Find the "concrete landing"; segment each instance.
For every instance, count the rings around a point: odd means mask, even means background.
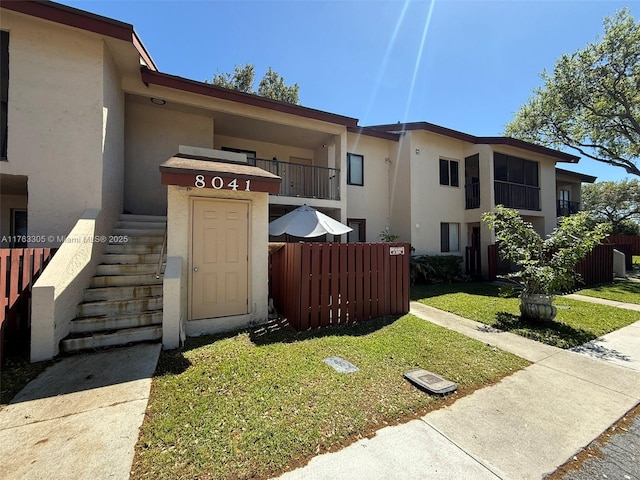
[[[155,370],[160,350],[160,344],[134,346],[66,358],[52,366],[31,382],[0,413],[0,457],[2,461],[2,476],[3,480],[42,479],[128,479],[133,459],[134,450],[149,398],[151,379]]]

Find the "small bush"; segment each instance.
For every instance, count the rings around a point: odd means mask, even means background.
[[[464,259],[460,256],[450,255],[421,255],[410,258],[410,275],[412,285],[419,283],[438,284],[465,281],[466,279],[461,273],[461,265]]]

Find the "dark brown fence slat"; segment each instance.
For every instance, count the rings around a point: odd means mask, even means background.
[[[355,277],[355,291],[354,293],[355,303],[354,307],[355,311],[354,321],[361,321],[365,319],[364,314],[364,261],[363,257],[364,253],[364,243],[356,243],[354,248],[355,258],[355,269],[354,273]]]
[[[320,307],[320,318],[319,320],[320,326],[328,326],[330,323],[330,318],[331,288],[332,279],[330,266],[331,244],[320,243],[321,259],[321,270]]]
[[[355,315],[356,311],[355,307],[356,297],[356,278],[355,261],[356,257],[355,252],[355,244],[347,244],[347,264],[348,274],[347,272],[348,290],[347,304],[348,310],[348,322],[350,323],[355,322]]]
[[[362,312],[364,320],[373,318],[371,312],[372,301],[371,286],[372,279],[371,258],[373,250],[368,243],[363,250],[363,308]]]
[[[331,297],[330,301],[331,307],[331,324],[336,325],[338,321],[340,309],[339,301],[340,289],[340,276],[339,272],[340,262],[340,258],[339,251],[336,245],[331,245],[330,251],[331,253]]]
[[[340,256],[339,267],[340,297],[339,295],[340,307],[339,315],[336,320],[336,324],[346,323],[347,319],[348,311],[347,301],[348,297],[348,274],[347,265],[348,261],[347,257],[348,255],[347,244],[338,244],[337,248]]]
[[[609,283],[613,281],[613,251],[615,247],[613,244],[602,244],[595,247],[593,251],[586,256],[581,262],[579,262],[575,269],[581,276],[585,286]]]
[[[321,308],[320,304],[321,300],[321,290],[322,272],[320,268],[321,264],[321,244],[311,244],[311,248],[309,250],[311,257],[311,268],[310,272],[311,286],[310,299],[311,297],[310,309],[309,328],[318,328],[320,325],[320,314]]]

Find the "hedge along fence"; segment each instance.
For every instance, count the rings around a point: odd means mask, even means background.
[[[288,243],[270,255],[270,295],[277,310],[285,315],[290,325],[299,330],[363,321],[387,315],[403,314],[409,312],[409,264],[410,246],[406,243],[353,243],[349,244],[327,243]]]

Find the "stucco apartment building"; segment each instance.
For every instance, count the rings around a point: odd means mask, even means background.
[[[130,24],[49,2],[5,1],[0,4],[2,121],[0,151],[0,233],[4,246],[60,247],[32,291],[32,357],[34,361],[55,357],[60,351],[146,340],[161,340],[166,348],[176,347],[183,337],[243,327],[267,319],[268,222],[305,203],[355,228],[348,239],[326,238],[330,241],[376,241],[385,230],[412,244],[416,254],[463,254],[472,246],[484,271],[484,256],[494,236],[481,222],[481,214],[500,203],[517,208],[543,234],[553,230],[558,217],[579,207],[581,182],[596,179],[556,168],[557,163],[576,163],[579,157],[509,138],[475,136],[424,122],[361,127],[356,119],[221,88],[159,71]]]

